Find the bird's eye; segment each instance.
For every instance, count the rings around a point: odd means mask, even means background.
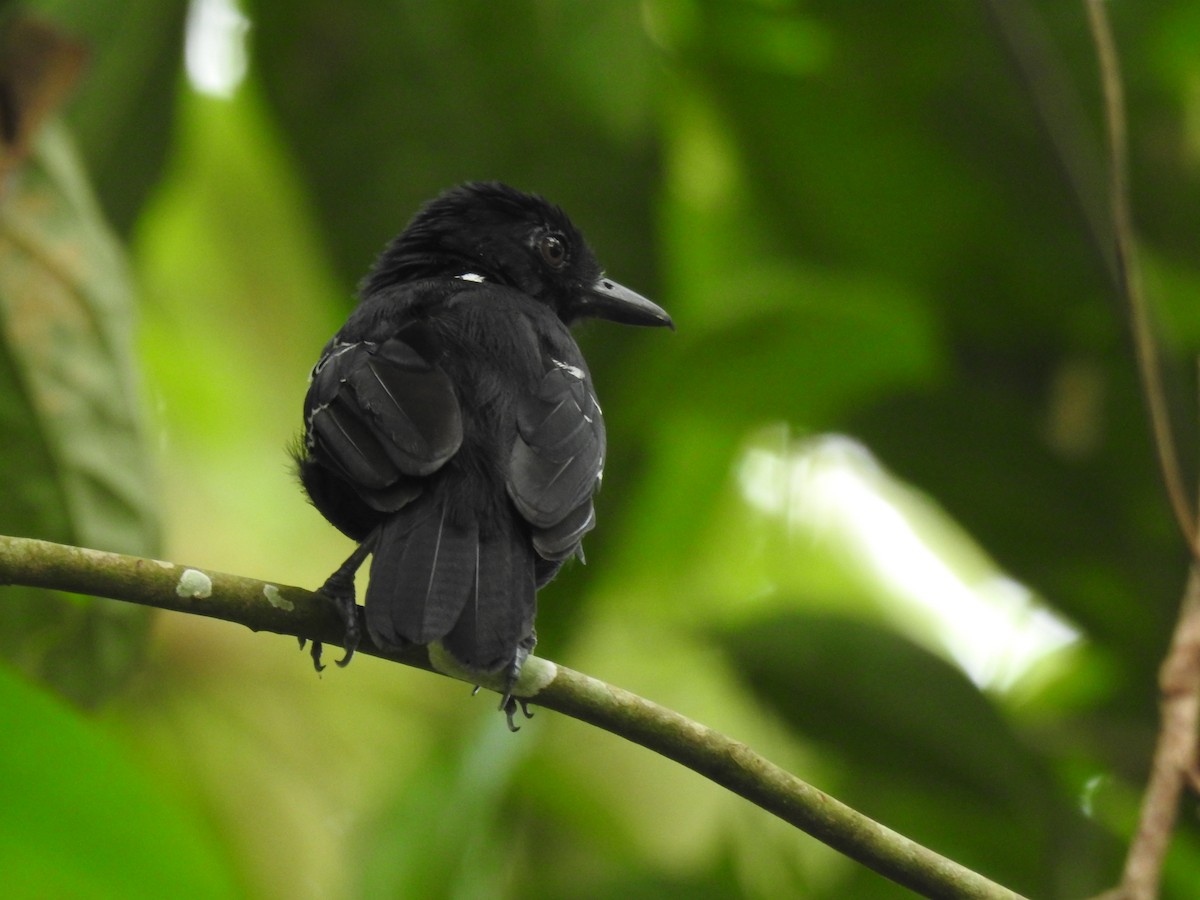
[[[553,268],[559,268],[565,263],[567,254],[565,241],[558,235],[550,234],[542,237],[539,242],[539,250],[545,262]]]

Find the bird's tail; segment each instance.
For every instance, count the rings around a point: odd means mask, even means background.
[[[383,523],[376,541],[365,602],[367,628],[377,645],[393,647],[442,641],[446,650],[468,670],[491,673],[511,665],[532,643],[535,597],[534,555],[527,536],[522,535],[515,520],[490,533],[481,533],[478,524],[460,525],[448,519],[445,503],[418,509],[407,508]]]

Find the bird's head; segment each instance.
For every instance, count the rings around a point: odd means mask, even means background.
[[[509,285],[551,306],[568,325],[581,318],[596,317],[633,325],[674,327],[669,315],[653,302],[607,278],[585,240],[561,208],[535,195],[527,194],[497,182],[473,182],[452,189],[426,204],[380,257],[361,287],[364,296],[386,287],[417,278],[450,275]]]

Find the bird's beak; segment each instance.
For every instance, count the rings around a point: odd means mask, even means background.
[[[641,326],[665,326],[674,330],[673,320],[661,307],[637,293],[610,279],[602,277],[580,296],[577,309],[580,315],[605,319],[623,324]]]

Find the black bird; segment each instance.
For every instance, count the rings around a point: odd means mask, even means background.
[[[600,485],[606,449],[604,423],[585,361],[568,328],[581,318],[592,317],[633,325],[674,327],[665,310],[606,277],[582,236],[559,206],[499,183],[462,184],[429,202],[383,252],[359,287],[360,303],[316,362],[304,405],[304,434],[296,454],[301,482],[318,511],[361,546],[322,587],[347,621],[345,665],[359,640],[352,578],[369,552],[373,557],[364,605],[367,630],[383,649],[438,643],[471,673],[504,673],[508,690],[501,705],[513,721],[512,687],[534,643],[535,592],[551,580],[594,526],[593,495]]]

